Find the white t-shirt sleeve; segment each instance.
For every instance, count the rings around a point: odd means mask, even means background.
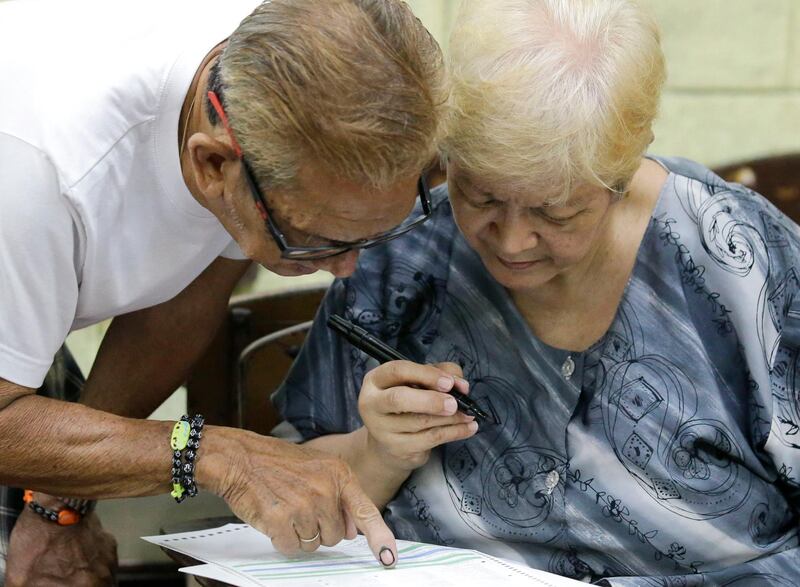
[[[232,239],[230,243],[222,252],[220,256],[227,259],[236,260],[246,260],[247,258],[241,250],[236,241]]]
[[[56,352],[63,343],[74,319],[78,297],[79,242],[77,229],[66,200],[62,195],[56,170],[43,153],[19,139],[0,133],[0,377],[22,386],[36,388],[41,385]]]

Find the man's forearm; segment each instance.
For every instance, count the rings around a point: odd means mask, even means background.
[[[198,278],[176,297],[159,305],[115,318],[105,336],[81,397],[81,403],[108,412],[129,417],[145,418],[185,381],[195,363],[210,343],[224,320],[231,291],[247,268],[249,263],[218,258]]]
[[[170,439],[174,422],[123,418],[79,405],[29,394],[20,397],[0,410],[0,485],[23,487],[52,495],[97,499],[144,496],[166,493],[171,490],[172,453]],[[195,476],[199,487],[223,497],[230,484],[237,481],[237,458],[250,448],[241,445],[242,430],[206,425],[198,455]],[[286,444],[276,439],[261,437],[262,451],[268,445],[278,460]]]
[[[0,484],[34,489],[53,494],[82,498],[137,496],[168,492],[169,488],[171,463],[171,453],[168,445],[172,424],[168,422],[133,420],[110,415],[82,406],[26,394],[0,410]]]
[[[394,467],[384,458],[368,446],[367,429],[363,427],[349,434],[329,435],[307,441],[304,445],[337,456],[349,464],[367,495],[382,510],[392,498],[409,475],[410,471]]]

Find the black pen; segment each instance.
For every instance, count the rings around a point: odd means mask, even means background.
[[[342,336],[354,346],[378,361],[382,364],[394,360],[409,360],[396,350],[367,332],[366,330],[337,315],[331,315],[327,321],[327,326]],[[446,393],[456,400],[459,411],[474,417],[479,424],[488,421],[489,417],[477,404],[473,399],[453,389]]]

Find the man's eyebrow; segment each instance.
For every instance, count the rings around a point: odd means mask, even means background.
[[[319,244],[336,244],[337,242],[341,242],[323,235],[306,231],[307,230],[302,229],[290,224],[289,227],[291,231],[296,237],[300,238],[311,239],[315,239],[323,242]]]
[[[293,227],[294,231],[298,233],[298,236],[304,236],[313,238],[322,241],[321,245],[342,245],[355,244],[381,236],[381,235],[387,231],[379,231],[361,238],[353,240],[341,240],[314,233],[307,232],[301,229]]]

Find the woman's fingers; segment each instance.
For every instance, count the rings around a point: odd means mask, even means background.
[[[433,416],[451,416],[457,412],[458,405],[455,399],[450,396],[451,392],[469,393],[469,383],[461,377],[461,368],[453,363],[444,363],[437,365],[422,365],[406,361],[393,361],[377,368],[366,375],[360,398],[360,408],[380,414],[425,414]]]
[[[423,365],[407,361],[393,361],[375,368],[366,375],[364,382],[381,389],[387,389],[397,386],[409,386],[443,392],[451,390],[455,383],[454,375],[433,365]]]
[[[359,410],[371,437],[386,449],[387,453],[402,459],[416,458],[427,453],[435,446],[468,438],[477,432],[478,427],[473,417],[458,412],[458,405],[451,393],[468,393],[469,387],[459,366],[453,363],[444,363],[437,365],[422,365],[406,361],[393,361],[375,369],[366,375],[359,399]]]
[[[399,414],[387,417],[384,429],[390,432],[397,434],[418,433],[433,428],[453,425],[458,424],[465,424],[474,421],[474,417],[459,412],[451,416],[438,416],[415,414]]]
[[[453,376],[454,380],[454,389],[466,395],[469,393],[469,383],[463,376],[463,371],[460,365],[450,362],[440,363],[432,365],[448,374]]]
[[[420,432],[403,435],[404,449],[411,453],[419,453],[428,451],[437,446],[448,443],[467,439],[474,435],[478,429],[478,423],[474,422],[455,424],[428,429]]]
[[[433,447],[449,442],[469,438],[477,432],[478,426],[473,417],[459,413],[453,416],[443,417],[409,414],[394,415],[385,417],[380,426],[373,427],[370,433],[377,441],[389,448],[389,452],[396,454],[416,455],[430,451]]]
[[[402,386],[398,386],[369,393],[362,401],[364,407],[379,414],[426,414],[434,416],[453,416],[457,411],[457,403],[455,399],[446,394],[424,389],[418,389]]]

